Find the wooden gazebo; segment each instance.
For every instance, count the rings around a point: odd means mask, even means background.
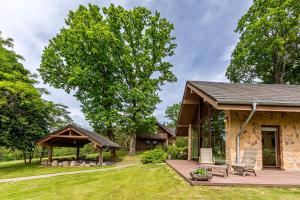
[[[43,147],[43,148],[48,147],[48,162],[52,162],[53,147],[70,147],[77,148],[76,161],[79,157],[80,149],[86,144],[92,142],[97,149],[99,149],[99,154],[98,165],[102,165],[103,161],[103,148],[107,148],[111,150],[111,156],[113,161],[115,158],[115,150],[121,147],[121,146],[115,143],[101,135],[96,133],[80,127],[74,124],[70,124],[38,140],[36,144]]]

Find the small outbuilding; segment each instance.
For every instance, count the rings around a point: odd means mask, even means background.
[[[89,143],[93,143],[95,148],[99,149],[99,154],[97,162],[98,162],[98,165],[102,165],[103,161],[103,149],[110,149],[111,155],[112,160],[115,160],[115,153],[116,149],[121,148],[121,146],[99,134],[80,127],[74,124],[70,124],[38,140],[36,144],[43,147],[43,148],[48,147],[48,162],[52,162],[53,147],[66,147],[77,148],[76,158],[78,161],[80,150],[80,148]]]
[[[175,129],[173,128],[169,128],[165,126],[158,122],[156,122],[157,129],[156,130],[152,135],[146,134],[142,134],[138,136],[137,135],[136,144],[136,150],[139,151],[143,151],[152,149],[156,147],[168,147],[168,145],[171,145],[175,143],[176,139],[175,133]]]

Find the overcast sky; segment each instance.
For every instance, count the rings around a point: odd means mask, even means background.
[[[103,1],[45,0],[0,0],[0,30],[4,37],[10,37],[14,39],[15,51],[25,57],[24,66],[33,73],[37,73],[43,48],[47,45],[49,39],[55,35],[64,24],[64,20],[69,10],[74,10],[81,4],[93,3],[101,6],[109,6],[112,2],[116,5],[121,5],[128,9],[138,6],[145,6],[153,11],[158,10],[162,16],[166,18],[175,25],[175,29],[173,33],[176,38],[177,46],[175,55],[170,59],[172,64],[174,65],[173,70],[178,79],[177,83],[166,84],[159,93],[162,102],[158,105],[154,115],[158,118],[160,122],[166,121],[164,114],[166,107],[175,103],[181,101],[186,80],[227,81],[224,74],[230,60],[230,55],[238,40],[238,34],[233,32],[239,19],[248,9],[253,1],[250,0],[158,0],[154,1],[146,0],[127,1],[123,0],[115,1]],[[66,93],[62,90],[57,90],[47,85],[43,85],[52,93],[46,99],[67,105],[74,121],[80,125],[89,128],[88,122],[85,119],[80,107],[80,103],[71,95]]]

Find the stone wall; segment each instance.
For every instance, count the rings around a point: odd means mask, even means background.
[[[256,112],[253,117],[249,123],[246,127],[240,138],[240,158],[242,158],[244,150],[249,148],[258,150],[256,169],[262,169],[262,143],[261,126],[278,126],[279,130],[280,156],[280,168],[287,170],[300,170],[300,113],[269,112]],[[242,124],[243,124],[250,113],[249,111],[225,111],[226,137],[226,160],[229,165],[235,162],[236,156],[236,137],[239,130]]]

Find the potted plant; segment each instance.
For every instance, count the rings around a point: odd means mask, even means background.
[[[192,177],[192,180],[203,181],[209,181],[213,177],[211,173],[210,174],[206,168],[199,168],[190,172],[190,176]]]

